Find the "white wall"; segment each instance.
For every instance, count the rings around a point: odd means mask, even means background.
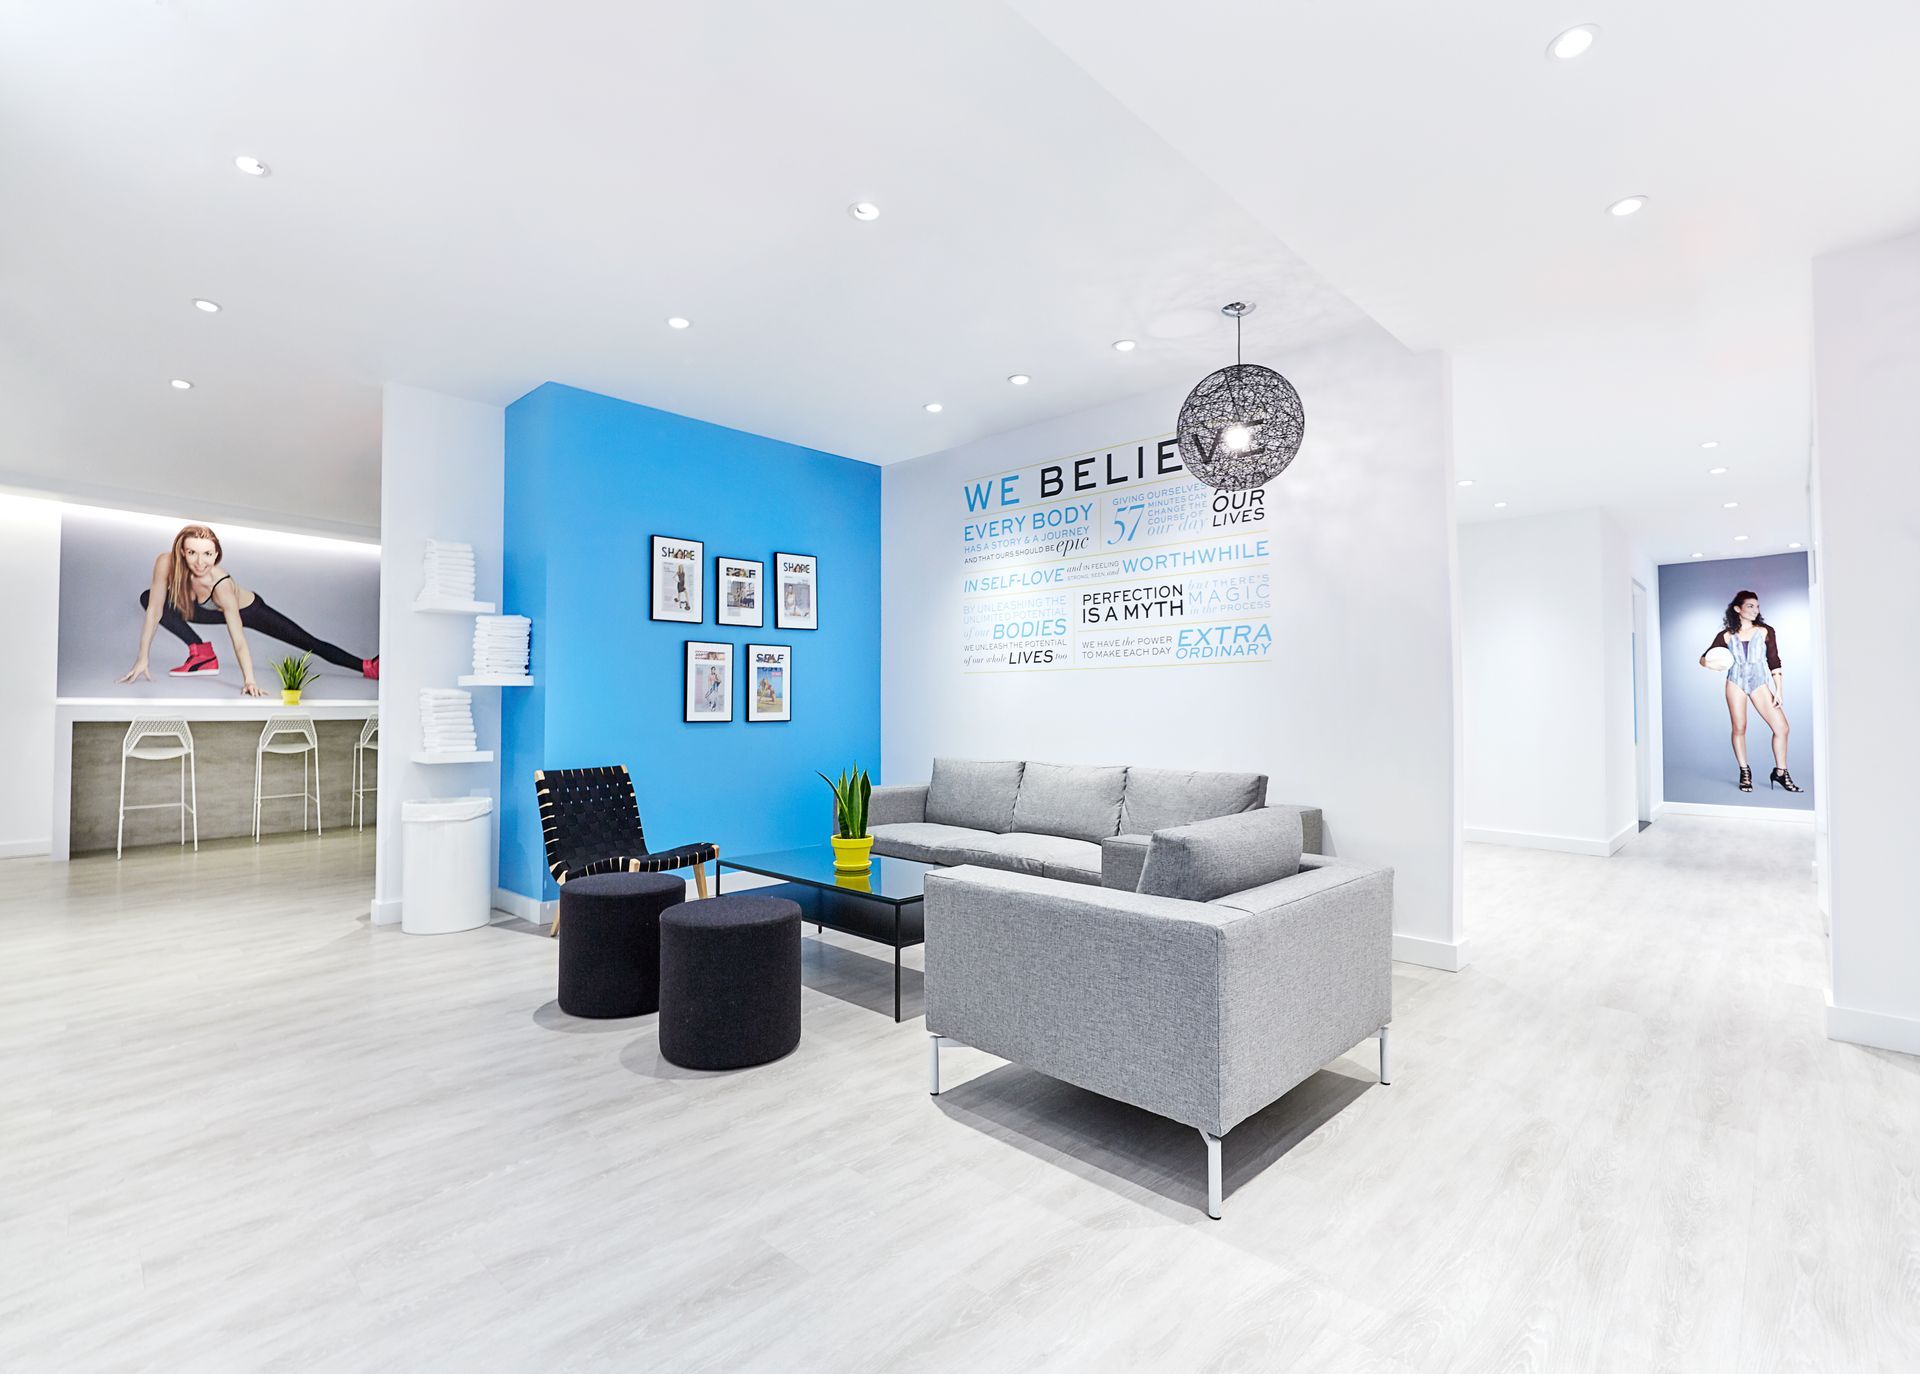
[[[1920,570],[1920,471],[1914,463],[1920,424],[1920,233],[1814,260],[1817,438],[1815,558],[1824,628],[1827,706],[1823,763],[1827,806],[1832,975],[1826,1030],[1831,1037],[1920,1054],[1920,903],[1913,878],[1914,785],[1898,744],[1904,732],[1888,723],[1904,716],[1905,686],[1920,679],[1920,637],[1910,630],[1905,607]]]
[[[1396,957],[1448,969],[1467,961],[1459,911],[1451,463],[1445,359],[1412,353],[1371,328],[1309,350],[1258,359],[1289,375],[1304,399],[1308,438],[1296,463],[1268,486],[1277,651],[1270,662],[965,675],[960,668],[962,481],[1172,430],[1185,389],[1157,392],[971,443],[883,471],[883,758],[888,781],[925,779],[934,755],[1265,771],[1272,799],[1323,806],[1330,850],[1396,868]]]
[[[0,494],[0,585],[6,586],[11,606],[8,665],[0,680],[0,786],[0,858],[49,853],[52,822],[54,758],[54,720],[59,612],[60,507],[52,502]]]
[[[1463,823],[1468,840],[1600,855],[1612,854],[1635,830],[1637,809],[1632,696],[1632,555],[1622,530],[1601,510],[1587,510],[1536,517],[1473,523],[1459,531],[1462,614]]]
[[[419,745],[418,691],[425,687],[453,687],[457,676],[471,671],[472,617],[421,613],[411,607],[421,586],[424,543],[429,538],[473,544],[476,557],[476,599],[499,603],[502,569],[504,466],[504,409],[392,383],[384,389],[381,504],[381,724],[375,890],[371,911],[376,924],[400,920],[403,838],[400,807],[407,800],[485,794],[495,799],[494,844],[489,856],[489,885],[497,871],[500,690],[472,688],[479,749],[494,751],[494,762],[482,765],[419,765],[409,759]]]

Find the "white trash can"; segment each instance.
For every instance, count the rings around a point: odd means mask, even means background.
[[[492,889],[488,859],[493,802],[488,796],[402,803],[404,842],[401,929],[412,934],[450,933],[482,927],[490,922]]]

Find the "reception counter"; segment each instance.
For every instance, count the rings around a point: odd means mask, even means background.
[[[128,724],[137,717],[183,718],[194,736],[200,840],[251,834],[255,747],[268,715],[297,713],[314,719],[320,746],[322,816],[327,827],[349,826],[354,747],[365,721],[378,713],[376,700],[310,699],[288,708],[276,698],[253,699],[236,696],[229,700],[181,700],[114,698],[57,698],[50,857],[57,861],[94,851],[112,852],[118,821],[121,747]],[[127,802],[173,802],[178,796],[178,769],[172,764],[131,760],[127,772]],[[179,816],[172,810],[131,811],[126,818],[128,846],[178,842]],[[297,800],[268,802],[262,817],[262,833],[300,830],[302,804]],[[296,757],[269,757],[268,793],[298,792],[300,760]],[[368,797],[368,825],[372,825],[373,797]]]

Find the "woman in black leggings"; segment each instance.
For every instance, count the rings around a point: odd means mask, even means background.
[[[145,613],[136,664],[120,681],[150,680],[149,654],[157,625],[164,626],[188,645],[188,660],[168,674],[179,678],[219,673],[215,650],[193,630],[192,623],[227,625],[244,679],[243,692],[251,696],[265,695],[256,682],[244,630],[251,629],[373,680],[379,677],[379,656],[363,659],[315,637],[242,586],[222,568],[223,551],[216,533],[201,524],[182,527],[169,550],[155,560],[152,585],[138,597]]]

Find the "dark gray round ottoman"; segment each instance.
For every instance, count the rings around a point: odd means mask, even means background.
[[[686,1068],[713,1070],[746,1067],[780,1058],[798,1046],[801,1029],[800,909],[794,901],[743,894],[684,903],[661,915],[659,1051],[670,1062]]]
[[[659,924],[662,912],[685,901],[685,882],[670,875],[617,872],[574,878],[560,887],[558,1000],[561,1011],[582,1018],[623,1018],[653,1013],[659,1006]]]

